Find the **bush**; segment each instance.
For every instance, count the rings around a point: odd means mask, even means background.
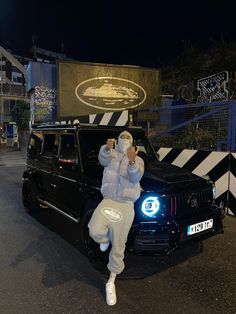
[[[17,124],[19,129],[28,129],[29,125],[30,117],[30,104],[22,100],[20,101],[19,101],[13,106],[12,110],[12,114]]]

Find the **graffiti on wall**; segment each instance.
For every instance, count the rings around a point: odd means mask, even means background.
[[[236,73],[234,72],[224,71],[198,80],[197,84],[193,81],[186,83],[174,82],[176,83],[170,82],[162,85],[162,94],[168,94],[172,95],[173,99],[185,99],[188,103],[205,102],[221,101],[227,100],[231,100],[236,98]]]
[[[55,88],[51,88],[44,86],[37,86],[35,87],[34,96],[34,119],[35,121],[39,121],[52,118],[53,112],[55,111],[56,105],[56,90]]]
[[[227,84],[229,79],[229,75],[228,71],[224,71],[201,79],[197,81],[197,87],[200,92],[200,96],[198,98],[198,102],[208,102],[215,101],[228,100],[228,91],[226,87],[226,83]]]

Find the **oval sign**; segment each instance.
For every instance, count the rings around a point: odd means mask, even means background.
[[[132,81],[126,79],[114,77],[96,77],[84,81],[77,85],[75,89],[75,94],[78,99],[83,103],[88,106],[99,109],[117,111],[124,110],[137,107],[144,103],[146,99],[146,93],[144,89],[138,84]]]

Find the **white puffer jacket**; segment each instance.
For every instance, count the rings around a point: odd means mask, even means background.
[[[140,181],[143,175],[144,171],[144,164],[143,159],[136,155],[135,164],[130,166],[127,155],[120,152],[118,148],[112,149],[109,151],[106,150],[106,145],[103,145],[99,152],[99,161],[104,168],[101,192],[104,198],[110,198],[114,200],[121,201],[130,201],[135,202],[140,196]]]

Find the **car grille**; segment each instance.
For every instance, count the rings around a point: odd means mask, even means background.
[[[212,202],[212,190],[210,189],[206,189],[200,191],[194,192],[190,192],[181,194],[173,195],[170,198],[170,202],[169,206],[170,210],[170,216],[185,217],[191,215],[197,214],[204,211],[211,206]]]

